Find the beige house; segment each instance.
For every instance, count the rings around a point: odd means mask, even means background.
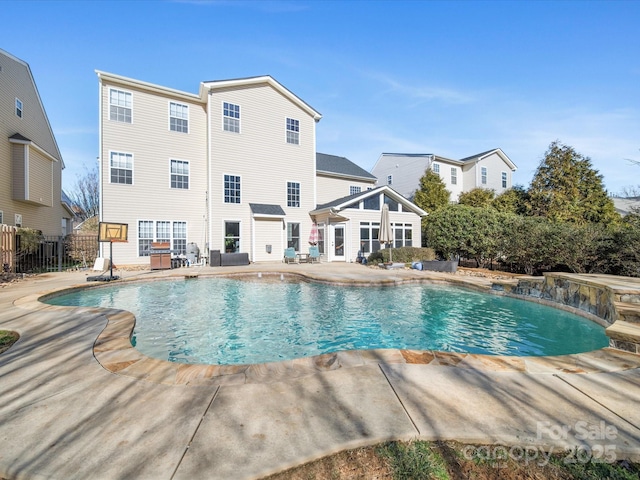
[[[285,247],[293,246],[300,253],[308,252],[308,241],[317,205],[374,187],[376,178],[345,158],[316,153],[316,124],[322,118],[318,112],[271,77],[267,76],[201,83],[197,94],[183,92],[97,70],[100,87],[100,109],[101,221],[129,224],[129,242],[113,245],[114,264],[148,264],[151,242],[168,241],[174,254],[183,254],[195,244],[204,258],[212,251],[247,253],[251,262],[281,261]],[[324,254],[324,259],[352,261],[356,258]],[[413,212],[413,221],[419,228],[420,216]],[[334,235],[333,229],[322,234]]]
[[[419,187],[419,180],[429,168],[439,174],[451,194],[451,200],[456,202],[460,193],[469,191],[475,188],[484,188],[493,190],[499,194],[512,187],[512,174],[516,171],[517,167],[501,149],[497,148],[458,160],[445,158],[436,154],[382,153],[372,170],[372,174],[379,179],[379,184],[389,185],[404,196],[411,199]]]
[[[71,212],[64,208],[61,197],[61,174],[64,164],[30,69],[27,63],[0,49],[0,224],[12,225],[40,230],[45,235],[60,235],[71,233]]]

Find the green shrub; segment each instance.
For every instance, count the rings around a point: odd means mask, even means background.
[[[434,250],[430,248],[410,247],[400,247],[402,248],[383,249],[369,255],[367,259],[368,264],[375,265],[381,263],[386,263],[390,261],[390,250],[393,262],[402,263],[410,263],[415,261],[430,260],[435,260],[435,254]]]

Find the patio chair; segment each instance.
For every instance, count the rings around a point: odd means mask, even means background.
[[[310,247],[309,248],[309,254],[308,261],[311,263],[319,262],[320,260],[319,248],[316,246],[312,246]]]
[[[296,257],[297,259],[295,248],[291,247],[290,247],[284,250],[284,262],[287,263],[296,263]]]

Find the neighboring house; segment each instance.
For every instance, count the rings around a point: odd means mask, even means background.
[[[370,188],[374,183],[372,176],[344,158],[316,153],[316,124],[321,118],[320,114],[270,76],[202,82],[197,95],[103,72],[97,70],[100,86],[100,175],[101,221],[129,224],[129,242],[113,246],[114,262],[122,264],[148,264],[151,242],[168,241],[176,254],[185,253],[188,244],[195,243],[205,257],[211,250],[248,253],[251,261],[281,261],[285,247],[292,246],[299,252],[306,252],[313,219],[310,213],[315,210],[320,198],[327,201],[348,195],[351,187]],[[352,257],[330,258],[350,261],[355,260],[356,248]]]
[[[40,230],[45,235],[60,235],[70,232],[72,214],[63,206],[61,196],[61,177],[64,164],[30,69],[27,63],[0,49],[0,224],[12,225]]]
[[[625,216],[631,213],[636,213],[640,212],[640,197],[611,197],[612,202],[613,201],[615,209],[620,215]]]
[[[412,199],[419,186],[420,179],[428,168],[439,174],[451,194],[451,201],[457,201],[459,194],[480,187],[494,190],[497,195],[512,187],[512,174],[518,168],[502,150],[498,148],[458,160],[450,159],[432,154],[382,153],[372,170],[372,174],[379,179],[379,184],[385,184],[390,186],[406,197]]]
[[[328,261],[342,261],[354,258],[361,252],[365,256],[381,249],[378,239],[382,205],[386,203],[389,207],[389,215],[394,235],[393,247],[398,248],[408,246],[421,247],[421,218],[428,214],[387,185],[383,185],[319,205],[310,213],[318,224],[321,242],[320,246]]]

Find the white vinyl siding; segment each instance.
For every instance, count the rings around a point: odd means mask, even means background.
[[[114,121],[128,123],[132,123],[132,93],[122,90],[110,89],[109,94],[110,120]]]
[[[201,251],[206,251],[204,219],[207,213],[205,194],[207,190],[207,177],[206,160],[207,142],[206,111],[199,99],[164,91],[159,92],[147,89],[131,89],[135,102],[135,123],[129,124],[109,120],[109,91],[113,89],[120,90],[120,85],[110,77],[101,77],[102,95],[101,175],[104,180],[101,201],[101,218],[129,224],[133,234],[130,242],[114,245],[114,256],[120,264],[149,264],[149,258],[140,256],[135,238],[136,227],[139,219],[154,221],[180,221],[186,223],[187,238],[197,244]],[[110,183],[110,152],[132,153],[133,157],[133,183],[124,189],[124,185]],[[168,130],[169,101],[189,107],[188,135]],[[171,160],[188,161],[188,188],[171,188]],[[108,246],[102,249],[103,255],[108,255]]]
[[[188,105],[180,104],[181,103],[169,102],[169,130],[184,133],[188,133],[188,129],[189,109]]]
[[[375,180],[369,182],[363,181],[357,181],[353,179],[338,178],[331,176],[327,176],[319,174],[316,178],[316,188],[317,204],[323,204],[345,196],[353,194],[352,192],[358,188],[362,191],[365,191],[375,186]]]

